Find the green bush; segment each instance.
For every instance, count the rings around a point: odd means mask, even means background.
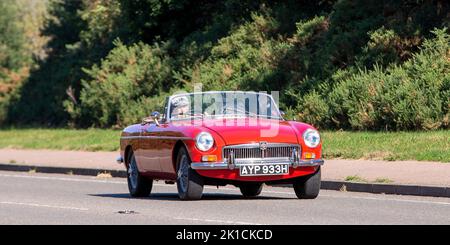
[[[449,115],[448,62],[449,39],[446,28],[434,31],[435,38],[426,39],[418,52],[410,54],[411,58],[401,64],[402,57],[400,53],[404,41],[395,31],[382,27],[368,33],[368,41],[356,57],[354,65],[334,71],[325,81],[319,73],[318,64],[324,57],[319,45],[335,45],[324,40],[331,35],[329,31],[330,19],[320,16],[297,22],[295,31],[290,38],[282,38],[276,35],[280,25],[270,11],[252,14],[251,19],[231,30],[229,34],[207,49],[202,48],[201,53],[210,52],[209,57],[192,66],[184,63],[183,74],[178,73],[167,47],[151,46],[140,43],[129,46],[119,43],[101,64],[85,71],[91,79],[83,81],[79,104],[66,102],[67,111],[71,114],[76,125],[95,126],[121,126],[136,122],[158,107],[162,107],[164,93],[173,88],[199,82],[203,83],[205,90],[280,90],[289,83],[290,87],[283,95],[290,98],[285,105],[288,115],[322,128],[349,128],[359,130],[399,130],[448,128]],[[190,53],[185,57],[194,57],[197,49],[195,42],[180,47]],[[372,69],[366,69],[373,63]]]
[[[282,55],[286,47],[285,43],[276,42],[269,36],[276,30],[278,23],[268,13],[264,14],[253,14],[252,19],[231,32],[230,35],[219,40],[211,50],[210,58],[199,64],[198,68],[194,69],[190,77],[191,82],[204,83],[204,89],[228,90],[251,90],[266,89],[270,85],[268,79],[274,74],[277,60],[277,56]]]
[[[384,69],[376,65],[373,70],[360,70],[349,78],[345,77],[334,86],[330,94],[322,94],[331,108],[328,117],[304,117],[304,119],[312,123],[319,123],[325,121],[324,118],[328,118],[337,127],[348,124],[351,128],[360,130],[371,129],[403,130],[408,129],[428,129],[448,128],[449,103],[450,45],[450,38],[446,29],[434,30],[435,38],[426,40],[418,53],[414,54],[412,58],[403,64]],[[305,103],[298,108],[302,111],[310,111],[308,104],[316,104],[320,108],[322,103],[318,102],[317,93],[313,92],[305,98]],[[314,108],[319,114],[323,109]],[[343,123],[343,119],[348,121]]]
[[[403,130],[448,128],[450,115],[448,57],[448,30],[442,29],[450,24],[450,5],[439,1],[376,1],[354,0],[324,1],[266,1],[150,0],[128,1],[98,0],[94,1],[48,0],[49,17],[41,28],[47,42],[48,58],[40,59],[31,66],[29,77],[21,82],[14,82],[16,75],[27,76],[27,71],[8,68],[19,55],[8,55],[4,39],[16,46],[22,42],[14,33],[0,36],[0,78],[6,74],[9,78],[0,84],[0,121],[25,125],[65,126],[68,122],[75,127],[98,126],[104,127],[121,126],[138,121],[156,107],[161,106],[165,95],[177,89],[192,90],[192,83],[203,83],[203,90],[235,90],[280,91],[280,101],[289,118],[296,118],[322,128]],[[0,20],[0,30],[9,30],[12,10],[5,5]],[[442,28],[433,33],[433,28]],[[123,42],[112,42],[119,39]]]
[[[171,59],[167,55],[165,48],[158,45],[151,46],[141,43],[135,44],[127,47],[119,41],[115,41],[116,46],[102,62],[100,66],[94,66],[90,69],[84,70],[90,79],[83,80],[79,103],[73,100],[65,102],[66,108],[71,115],[75,123],[87,126],[123,126],[132,122],[139,122],[143,117],[147,116],[159,103],[152,103],[157,101],[150,99],[169,89],[172,82],[171,74]]]
[[[316,127],[320,128],[326,126],[329,118],[329,106],[324,99],[322,95],[314,91],[305,96],[301,101],[301,106],[302,110],[299,112],[298,117],[301,121],[310,122]]]
[[[4,0],[0,2],[0,84],[5,77],[8,70],[16,71],[29,63],[32,55],[26,52],[26,37],[25,30],[22,26],[19,5],[15,1],[9,0]]]
[[[359,66],[366,67],[371,67],[376,64],[381,65],[386,65],[394,63],[399,63],[400,61],[401,54],[399,54],[399,50],[405,50],[397,46],[401,45],[401,40],[397,33],[393,30],[386,29],[384,26],[372,32],[369,32],[370,39],[367,44],[363,49],[362,53],[358,58],[357,62]]]

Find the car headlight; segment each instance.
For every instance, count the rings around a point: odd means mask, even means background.
[[[206,151],[210,150],[213,147],[214,143],[214,139],[210,133],[204,132],[202,132],[198,134],[196,138],[196,145],[198,149],[202,151]]]
[[[317,147],[320,143],[320,136],[318,130],[308,129],[303,133],[303,138],[305,143],[308,147],[313,148]]]

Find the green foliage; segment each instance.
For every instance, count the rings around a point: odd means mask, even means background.
[[[403,64],[384,69],[376,65],[373,70],[360,70],[349,77],[337,82],[330,93],[319,96],[314,92],[304,97],[303,101],[299,106],[304,113],[302,119],[312,123],[322,124],[328,120],[336,122],[335,127],[347,125],[354,129],[386,129],[390,130],[411,129],[427,129],[448,128],[448,106],[450,62],[449,58],[450,50],[450,37],[445,29],[432,31],[437,37],[425,40],[419,53],[414,54],[412,58]],[[314,110],[318,113],[326,111],[320,108],[323,103],[317,100],[322,97],[327,99],[327,103],[331,108],[327,116],[319,117],[312,117],[315,113],[311,111],[311,105],[315,105]]]
[[[45,21],[42,32],[43,35],[47,35],[51,37],[46,46],[48,53],[48,58],[41,60],[37,60],[35,66],[31,69],[30,76],[24,81],[11,98],[6,112],[7,116],[7,123],[19,125],[35,124],[48,125],[61,125],[68,119],[61,102],[67,98],[66,89],[70,86],[76,87],[77,82],[80,77],[79,69],[84,65],[89,63],[78,49],[81,45],[79,43],[79,32],[84,28],[84,24],[77,14],[82,5],[82,1],[55,1],[49,2],[48,12],[50,17]]]
[[[6,70],[10,70],[17,71],[30,61],[31,55],[26,53],[25,38],[25,32],[20,23],[19,7],[15,1],[11,0],[0,1],[0,83],[6,76]]]
[[[38,28],[42,23],[43,17],[45,13],[45,1],[30,2],[25,0],[6,0],[0,2],[0,124],[3,124],[8,118],[8,111],[11,106],[11,101],[16,94],[18,89],[26,78],[29,76],[29,71],[32,66],[32,58],[45,55],[43,48],[46,38],[40,36]]]
[[[21,25],[22,18],[20,10],[20,6],[17,1],[9,0],[0,1],[0,93],[4,90],[3,86],[7,86],[12,82],[16,82],[10,80],[16,80],[15,76],[17,76],[19,71],[31,63],[32,54],[28,52],[27,46],[26,33],[27,31],[23,25]]]
[[[277,66],[272,62],[276,55],[281,55],[283,47],[283,43],[278,43],[271,40],[267,40],[271,32],[275,29],[277,24],[275,20],[269,17],[254,14],[251,21],[245,23],[235,30],[230,35],[219,40],[217,44],[212,48],[210,57],[199,65],[193,73],[190,80],[195,83],[201,82],[205,85],[204,89],[212,90],[216,89],[240,89],[245,90],[249,89],[262,88],[262,85],[270,85],[266,83],[267,77],[273,75],[273,67]]]
[[[28,77],[14,93],[11,89],[0,89],[0,93],[8,94],[0,105],[0,117],[6,118],[10,124],[69,125],[76,127],[98,126],[102,127],[121,126],[136,122],[163,103],[164,96],[178,89],[191,90],[194,83],[202,83],[205,90],[235,90],[280,91],[280,101],[289,118],[296,118],[323,128],[366,130],[389,130],[449,128],[450,112],[448,32],[450,5],[447,1],[388,0],[384,1],[349,0],[327,1],[247,1],[229,0],[223,1],[115,0],[49,0],[49,14],[41,33],[51,40],[47,43],[48,57],[37,59]],[[17,73],[27,75],[26,70],[17,70],[7,76],[14,78]],[[8,23],[0,15],[0,28]]]
[[[128,47],[118,40],[115,44],[115,47],[107,57],[103,59],[100,66],[95,65],[90,69],[85,70],[88,76],[88,80],[83,80],[79,106],[77,101],[65,102],[67,110],[79,124],[90,126],[105,126],[118,125],[123,126],[139,120],[148,115],[150,109],[154,109],[159,103],[155,103],[157,100],[151,98],[160,94],[166,85],[171,83],[171,61],[163,47],[156,45],[154,47],[141,43],[135,44]]]
[[[400,42],[400,37],[392,30],[385,29],[384,26],[374,31],[367,33],[370,35],[370,39],[367,44],[363,49],[362,54],[358,58],[357,62],[359,66],[370,67],[374,66],[376,64],[381,65],[379,64],[386,65],[400,62],[400,55],[397,51],[396,47]]]
[[[102,0],[98,1],[85,1],[83,8],[78,14],[81,20],[85,22],[87,28],[84,28],[80,31],[79,36],[80,40],[88,47],[94,47],[102,49],[101,45],[105,45],[110,46],[113,38],[120,34],[116,26],[117,26],[122,14],[119,1],[113,0]]]
[[[302,100],[302,103],[298,106],[302,108],[301,113],[298,113],[299,119],[307,122],[311,122],[315,127],[321,127],[327,125],[329,118],[329,106],[324,99],[322,95],[314,91],[305,96]]]

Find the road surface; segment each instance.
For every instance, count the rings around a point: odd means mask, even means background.
[[[312,200],[298,200],[291,188],[266,187],[259,198],[251,199],[244,199],[237,189],[231,186],[223,187],[206,187],[203,200],[190,202],[178,200],[175,185],[166,185],[162,182],[155,182],[152,194],[149,198],[133,199],[129,197],[125,179],[117,178],[101,179],[93,177],[65,175],[7,172],[0,172],[0,224],[208,224],[326,224],[450,224],[450,198],[441,198],[383,195],[330,191],[322,191],[318,199]]]
[[[450,164],[444,164],[441,162],[408,161],[352,160],[348,159],[325,159],[325,165],[322,166],[322,179],[332,181],[342,181],[349,176],[358,176],[368,181],[373,182],[380,178],[390,180],[395,184],[401,184],[450,187]],[[0,149],[0,164],[23,165],[29,165],[39,167],[93,169],[102,169],[112,171],[125,170],[124,164],[115,164],[115,159],[119,156],[119,152],[93,152],[52,150],[38,149],[34,150],[30,149]]]

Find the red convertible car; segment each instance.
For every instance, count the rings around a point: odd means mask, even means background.
[[[265,93],[229,91],[231,92],[204,92],[177,94],[167,98],[164,113],[153,112],[149,118],[144,118],[142,123],[129,126],[123,130],[120,141],[121,156],[117,159],[119,163],[125,163],[128,175],[128,185],[131,196],[136,197],[148,196],[152,189],[153,180],[164,180],[168,183],[176,183],[180,199],[185,200],[201,199],[204,185],[223,186],[229,184],[237,186],[245,197],[254,197],[261,193],[263,184],[292,184],[298,199],[314,199],[319,195],[321,176],[321,166],[324,162],[321,158],[321,142],[319,132],[308,124],[283,119],[283,114],[279,110],[272,96]]]

